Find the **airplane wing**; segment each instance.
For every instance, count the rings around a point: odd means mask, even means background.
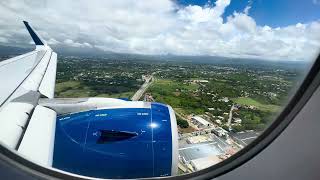
[[[50,166],[52,163],[52,159],[56,116],[56,112],[50,109],[38,105],[38,101],[41,96],[49,98],[53,98],[54,94],[57,60],[57,55],[33,29],[28,23],[23,21],[37,47],[33,51],[4,61],[0,62],[0,133],[0,143],[6,146],[16,150],[23,156],[33,159],[41,164]],[[35,151],[33,146],[42,146]]]
[[[177,173],[178,151],[178,135],[176,119],[173,109],[168,105],[152,102],[132,101],[110,98],[82,98],[54,99],[54,94],[57,59],[57,55],[33,29],[28,23],[24,23],[36,45],[35,50],[20,56],[9,59],[0,63],[0,143],[10,149],[15,149],[18,154],[40,165],[56,168],[86,175],[102,174],[106,177],[118,177],[129,178],[173,175]],[[134,163],[136,166],[127,166],[128,163]]]

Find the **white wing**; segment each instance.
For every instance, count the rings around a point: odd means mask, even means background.
[[[4,145],[9,147],[15,149],[24,156],[37,162],[42,164],[51,166],[52,162],[56,114],[53,110],[37,105],[41,95],[50,98],[54,97],[55,80],[56,76],[57,55],[46,43],[32,28],[28,23],[24,21],[25,25],[36,45],[36,49],[33,51],[4,61],[0,62],[0,142]]]

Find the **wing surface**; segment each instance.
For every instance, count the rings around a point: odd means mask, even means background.
[[[6,146],[16,150],[23,155],[44,165],[51,165],[52,161],[52,149],[54,141],[55,123],[56,113],[49,109],[38,105],[39,98],[42,96],[49,98],[54,98],[54,92],[56,75],[57,59],[57,55],[28,23],[23,21],[36,46],[35,50],[25,54],[0,62],[0,143]]]

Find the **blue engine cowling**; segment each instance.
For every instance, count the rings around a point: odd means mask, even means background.
[[[124,108],[122,107],[94,110],[58,116],[57,120],[53,161],[53,167],[81,175],[104,178],[136,178],[166,176],[174,175],[177,173],[178,151],[177,129],[175,116],[171,107],[160,103],[150,103],[149,107],[139,108]]]

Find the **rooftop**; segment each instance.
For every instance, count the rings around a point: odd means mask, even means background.
[[[201,117],[199,116],[194,116],[191,118],[197,121],[203,125],[207,126],[210,125],[210,126],[213,125],[211,122],[209,122]]]
[[[220,162],[221,160],[217,155],[213,155],[211,156],[205,157],[192,160],[191,161],[192,166],[196,169],[194,170],[199,170],[207,168],[211,166]]]

